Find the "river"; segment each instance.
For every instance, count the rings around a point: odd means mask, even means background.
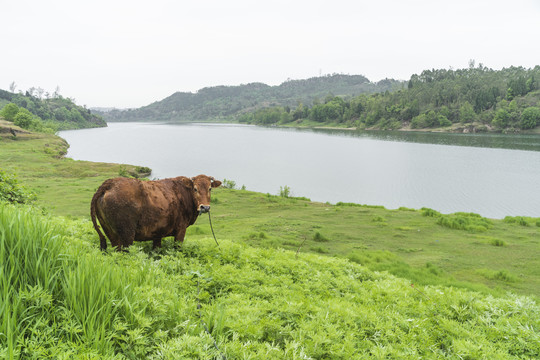
[[[335,203],[340,201],[383,206],[392,209],[401,207],[416,208],[427,207],[446,213],[462,211],[477,213],[490,218],[502,218],[508,215],[540,217],[540,137],[532,135],[528,136],[381,132],[365,132],[271,128],[232,124],[197,124],[109,123],[107,128],[62,131],[58,134],[68,141],[70,146],[67,156],[79,160],[134,164],[153,168],[152,178],[164,178],[182,175],[193,176],[202,173],[221,179],[229,179],[250,190],[278,195],[281,186],[289,186],[293,196],[303,196],[315,201]]]

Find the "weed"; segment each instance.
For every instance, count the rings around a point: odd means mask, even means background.
[[[405,207],[399,207],[398,210],[401,211],[406,211],[415,212],[418,210],[414,209]]]
[[[134,171],[139,175],[137,176],[142,176],[146,177],[150,175],[152,173],[152,169],[148,167],[144,166],[135,166]]]
[[[118,172],[118,176],[122,177],[126,177],[128,178],[132,177],[132,176],[125,166],[121,166]]]
[[[314,246],[316,247],[311,247],[310,250],[317,253],[324,254],[328,253],[329,251],[326,247],[320,246]]]
[[[492,221],[474,213],[468,213],[458,212],[453,214],[445,215],[428,208],[421,208],[422,216],[433,217],[437,218],[437,224],[451,229],[466,230],[472,232],[486,232],[492,225]]]
[[[521,216],[511,217],[513,216],[506,216],[503,220],[504,222],[509,223],[514,223],[523,226],[530,226],[530,225],[526,218]]]
[[[489,243],[494,246],[501,247],[505,246],[507,245],[505,241],[500,239],[493,238],[491,239],[490,239]]]
[[[487,279],[492,280],[494,280],[506,282],[515,282],[519,281],[519,278],[515,275],[506,270],[492,271],[494,270],[484,269],[481,269],[477,270],[477,274],[478,273]]]
[[[4,201],[14,203],[19,203],[21,204],[34,202],[37,198],[36,194],[30,191],[24,186],[20,184],[16,176],[7,172],[0,170],[0,202]]]
[[[441,216],[441,212],[440,214],[439,212],[429,208],[425,208],[425,207],[421,209],[421,213],[423,216],[432,217],[437,217]]]
[[[236,189],[236,185],[237,186],[235,181],[228,179],[223,179],[221,187],[231,189]]]
[[[327,242],[331,241],[319,232],[318,231],[314,233],[313,240],[317,242]]]

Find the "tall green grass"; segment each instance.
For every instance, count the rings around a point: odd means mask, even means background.
[[[185,242],[182,252],[165,242],[161,253],[150,252],[150,244],[137,244],[127,253],[102,254],[98,249],[98,240],[89,221],[46,217],[29,209],[0,205],[1,253],[1,300],[0,357],[11,359],[25,358],[144,359],[216,359],[224,355],[229,359],[350,359],[393,358],[537,358],[540,353],[540,306],[529,298],[512,295],[498,297],[441,286],[411,286],[410,281],[370,270],[349,260],[279,249],[262,249],[220,238],[220,249],[207,237]],[[432,273],[440,270],[430,264],[425,271]],[[202,321],[207,325],[210,335],[205,331]],[[378,258],[366,258],[376,263]]]
[[[0,332],[5,340],[2,352],[6,358],[14,358],[19,356],[20,352],[19,339],[34,331],[47,316],[50,311],[53,295],[59,291],[61,284],[63,238],[58,235],[58,230],[46,223],[29,211],[24,211],[12,206],[0,204],[0,311],[3,315],[0,325]]]

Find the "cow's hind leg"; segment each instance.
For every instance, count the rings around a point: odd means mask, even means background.
[[[107,236],[109,237],[111,244],[112,248],[114,248],[118,251],[122,250],[121,249],[121,240],[118,235],[114,234],[108,234]],[[103,247],[102,250],[104,250]]]
[[[127,228],[129,229],[123,229],[119,232],[118,236],[119,240],[120,240],[118,244],[117,249],[120,250],[127,252],[127,249],[133,244],[135,237],[135,231],[132,229]]]

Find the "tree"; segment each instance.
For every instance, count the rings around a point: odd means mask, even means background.
[[[15,93],[17,85],[16,87],[16,85],[14,81],[10,84],[9,88],[12,93]]]
[[[532,77],[527,80],[526,85],[527,91],[530,92],[536,89],[536,81],[534,77],[534,75],[532,75]]]
[[[441,114],[439,114],[437,118],[440,127],[447,127],[452,125],[452,123],[445,115]]]
[[[428,123],[426,118],[426,114],[420,114],[412,119],[411,124],[411,128],[414,129],[420,129],[428,127]]]
[[[473,107],[470,103],[466,101],[460,108],[459,115],[459,119],[461,123],[469,123],[474,121],[476,117],[476,113],[474,111]]]
[[[508,121],[509,123],[510,116],[507,110],[503,108],[502,108],[498,110],[497,111],[492,121],[492,124],[496,127],[502,129],[506,128],[508,125]]]
[[[21,108],[14,118],[14,124],[20,127],[25,129],[29,129],[33,122],[33,114],[28,111],[27,109]]]
[[[15,117],[19,111],[19,107],[15,104],[14,103],[10,103],[6,105],[5,105],[0,112],[0,116],[9,121],[13,122]]]
[[[535,128],[539,123],[540,125],[540,108],[536,107],[528,107],[522,112],[520,127],[523,129],[530,129]]]
[[[60,122],[68,121],[71,117],[71,113],[65,106],[58,108],[54,111],[54,116],[57,121],[62,121]]]
[[[300,119],[307,118],[307,110],[302,103],[300,103],[293,113],[292,116],[292,120],[295,121]]]

